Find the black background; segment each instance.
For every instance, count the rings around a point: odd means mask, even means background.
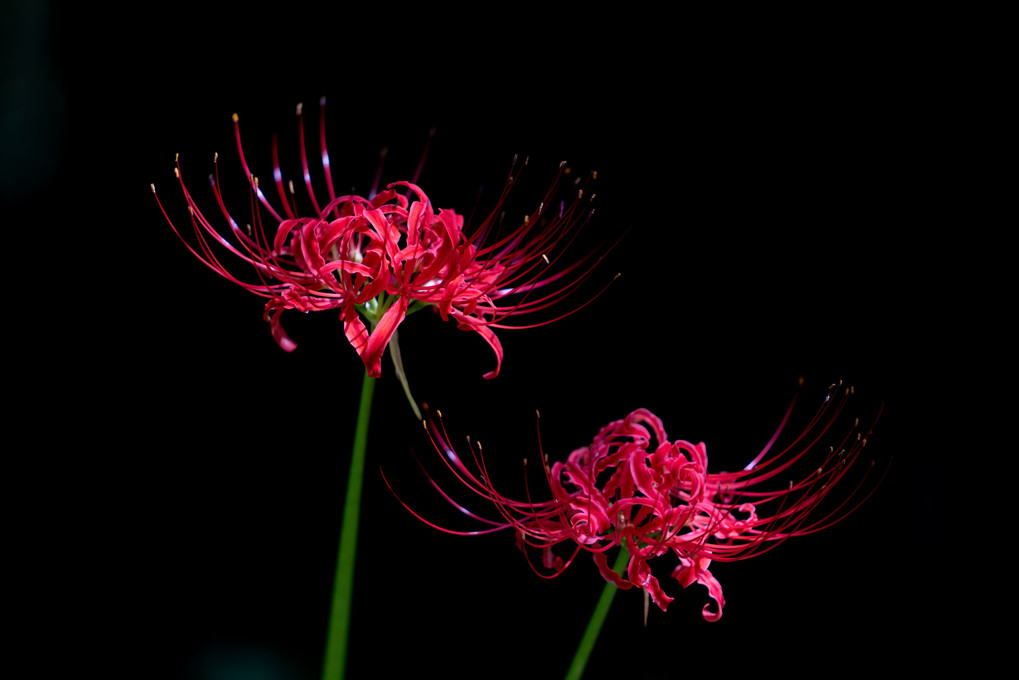
[[[152,181],[179,226],[188,221],[172,170],[178,152],[197,202],[216,212],[205,177],[218,150],[223,178],[244,215],[247,185],[233,155],[232,112],[240,114],[248,161],[268,180],[270,136],[278,131],[283,151],[296,149],[294,106],[301,101],[315,131],[318,97],[327,96],[331,161],[337,184],[365,190],[386,146],[385,180],[405,179],[414,170],[430,128],[436,132],[420,182],[436,205],[467,212],[479,188],[498,190],[515,153],[531,159],[510,206],[529,211],[564,158],[577,172],[598,171],[595,218],[581,248],[623,239],[606,258],[587,293],[622,274],[591,306],[551,327],[500,333],[506,352],[502,376],[485,382],[494,359],[482,340],[422,312],[399,329],[404,358],[415,395],[442,410],[450,431],[479,439],[510,488],[520,484],[520,458],[536,456],[535,409],[541,412],[542,445],[553,459],[587,443],[600,426],[641,406],[660,414],[671,437],[706,442],[715,471],[743,465],[769,439],[802,375],[801,416],[839,379],[857,388],[851,408],[865,421],[884,408],[867,451],[889,474],[873,499],[841,525],[747,562],[717,566],[728,603],[720,623],[703,622],[704,588],[665,586],[677,600],[642,626],[640,594],[619,593],[586,677],[672,678],[704,672],[782,671],[800,677],[834,667],[917,667],[962,622],[954,612],[964,563],[946,525],[958,511],[948,499],[968,472],[947,429],[981,408],[982,392],[958,388],[987,373],[986,357],[962,349],[983,314],[966,291],[969,245],[944,182],[948,154],[944,51],[922,41],[919,18],[683,17],[578,8],[556,16],[507,6],[498,14],[344,6],[169,5],[125,13],[12,10],[39,39],[8,56],[37,65],[41,93],[24,138],[45,139],[51,164],[13,191],[19,235],[27,235],[29,305],[45,313],[25,329],[43,358],[23,400],[26,415],[61,414],[35,429],[42,469],[25,474],[45,491],[19,507],[46,528],[24,532],[45,545],[29,562],[55,596],[28,628],[54,649],[70,637],[94,639],[80,663],[144,678],[316,678],[318,671],[362,367],[332,313],[283,316],[298,349],[287,355],[274,344],[259,300],[202,267],[177,240],[152,199]],[[408,516],[381,482],[380,466],[414,506],[456,525],[420,475],[411,453],[438,464],[386,361],[373,410],[358,559],[350,677],[561,677],[604,581],[585,558],[552,582],[535,578],[508,534],[465,539],[440,534]]]

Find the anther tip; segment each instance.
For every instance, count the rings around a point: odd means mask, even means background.
[[[303,104],[304,103],[300,102],[296,105],[296,115],[301,116],[302,114],[303,108]]]
[[[235,124],[236,123],[239,121],[239,117],[237,113],[233,113],[232,116],[232,120]]]
[[[154,183],[150,183],[150,188],[151,186],[152,193],[156,194],[156,189]]]

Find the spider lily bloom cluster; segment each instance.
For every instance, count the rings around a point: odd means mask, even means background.
[[[404,505],[423,522],[448,533],[473,536],[512,528],[518,545],[539,577],[559,576],[581,551],[590,553],[603,578],[622,589],[639,588],[644,591],[646,621],[648,597],[664,612],[672,600],[651,570],[652,562],[660,568],[669,554],[673,555],[671,576],[685,588],[696,582],[705,586],[716,607],[706,604],[701,613],[709,622],[720,619],[725,602],[721,586],[710,570],[711,563],[741,560],[769,550],[790,537],[814,533],[841,520],[870,496],[859,492],[873,464],[849,493],[825,511],[820,506],[855,465],[870,432],[860,430],[858,420],[843,432],[835,429],[852,389],[842,388],[835,384],[804,430],[783,450],[768,455],[788,421],[795,399],[768,445],[739,472],[709,473],[705,444],[669,440],[660,418],[643,408],[601,428],[590,445],[574,450],[564,462],[550,463],[542,450],[543,466],[552,500],[513,499],[497,490],[487,470],[480,446],[469,445],[477,471],[473,472],[453,448],[443,426],[430,420],[426,423],[432,442],[453,474],[474,493],[495,505],[501,518],[497,520],[480,517],[453,500],[432,480],[433,486],[462,513],[485,524],[485,529],[458,531],[434,524]],[[619,545],[630,554],[624,576],[609,568],[605,553]],[[785,482],[796,464],[809,464],[810,473],[769,491],[772,482]],[[825,440],[831,444],[818,462],[808,459]],[[541,553],[541,567],[533,562],[528,549]],[[564,544],[565,558],[552,549]]]
[[[311,216],[299,216],[292,182],[284,183],[275,136],[272,142],[274,183],[282,206],[279,210],[269,202],[244,157],[237,115],[233,117],[240,163],[253,193],[252,222],[243,230],[226,207],[217,174],[210,176],[214,197],[230,232],[220,231],[202,211],[184,183],[179,163],[175,169],[189,210],[196,246],[188,241],[156,200],[174,231],[200,261],[225,278],[266,299],[264,315],[279,346],[290,352],[297,345],[285,332],[279,319],[283,310],[338,311],[347,338],[373,377],[381,375],[381,356],[401,323],[411,311],[433,305],[443,320],[453,319],[461,329],[477,332],[492,348],[497,364],[485,377],[494,378],[500,371],[504,351],[494,329],[530,327],[552,322],[546,318],[526,325],[509,325],[508,318],[547,311],[576,289],[594,270],[590,254],[559,269],[553,268],[592,213],[590,195],[579,185],[570,201],[556,199],[569,169],[563,163],[539,207],[517,226],[502,234],[500,212],[519,171],[516,161],[492,212],[468,235],[463,216],[449,209],[436,209],[413,177],[378,190],[378,175],[368,195],[335,195],[325,138],[323,98],[320,119],[320,151],[329,200],[319,201],[311,185],[301,105],[297,111],[303,177],[312,209]],[[221,260],[213,244],[218,244],[254,273],[244,278]]]

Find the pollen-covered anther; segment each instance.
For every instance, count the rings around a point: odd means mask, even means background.
[[[541,256],[545,263],[548,265],[550,264],[550,261],[546,254],[543,253]]]
[[[239,117],[237,113],[233,113],[232,116],[232,120],[235,124],[236,123],[239,121]]]
[[[303,104],[304,103],[300,102],[296,105],[296,115],[300,116],[301,115],[302,115],[303,108]]]

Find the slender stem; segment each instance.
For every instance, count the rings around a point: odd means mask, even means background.
[[[369,376],[366,370],[363,383],[355,432],[342,521],[333,594],[324,661],[322,680],[341,680],[344,676],[349,638],[351,605],[353,592],[353,582],[367,438],[373,393],[376,379]]]
[[[394,330],[393,334],[388,345],[396,374],[400,381],[407,399],[412,409],[417,421],[422,421],[422,414],[412,395],[404,368],[398,340],[398,331]]]
[[[606,582],[602,592],[566,675],[566,680],[579,680],[582,676],[591,653],[594,647],[615,595],[618,589],[614,584]],[[613,566],[614,571],[621,573],[628,563],[629,554],[625,546],[621,546],[620,551]]]

